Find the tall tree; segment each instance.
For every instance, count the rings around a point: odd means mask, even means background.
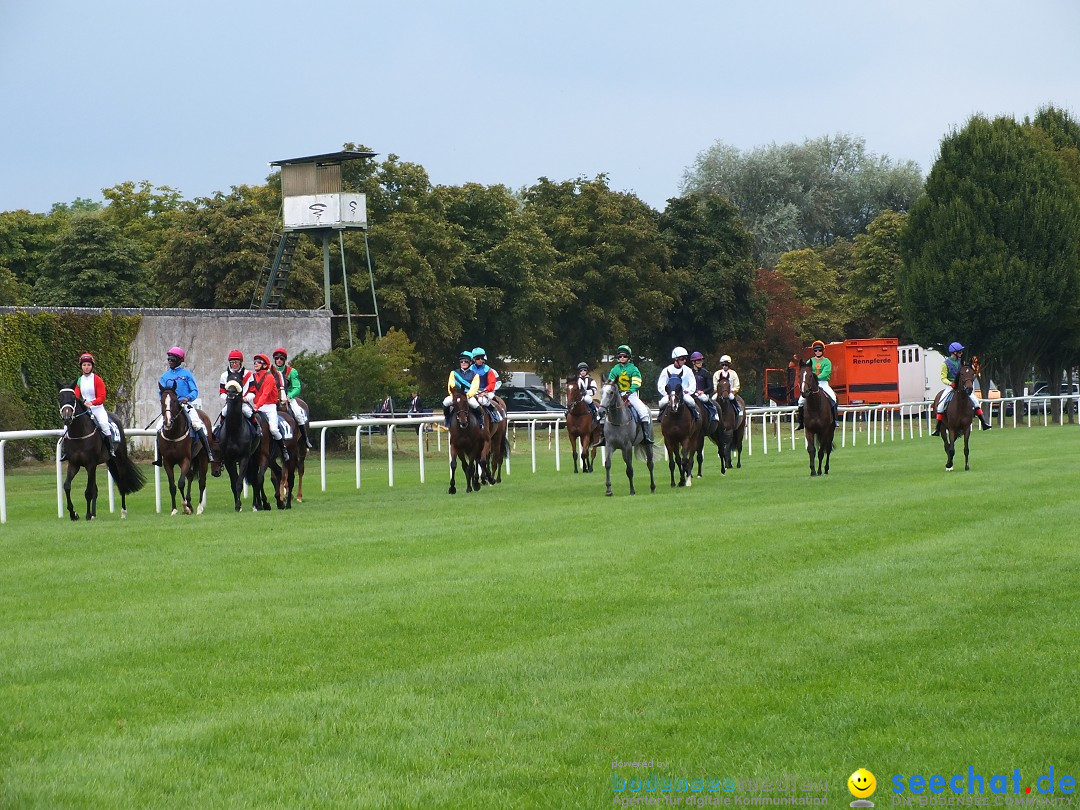
[[[905,326],[897,286],[897,279],[902,270],[901,238],[906,224],[906,215],[886,210],[868,225],[866,232],[855,237],[854,244],[853,266],[844,285],[845,307],[849,321],[845,330],[847,338],[859,338],[881,336],[896,336],[902,344],[910,342],[911,337]]]
[[[21,210],[0,213],[0,269],[6,269],[11,275],[10,285],[15,285],[13,291],[17,296],[26,297],[37,280],[42,259],[51,248],[56,234],[68,224],[68,216],[48,215]]]
[[[905,318],[915,339],[924,345],[942,347],[957,339],[979,355],[990,376],[1018,388],[1026,368],[1048,348],[1067,340],[1077,321],[1080,298],[1080,201],[1059,160],[1039,144],[1030,131],[1010,118],[987,119],[977,115],[961,130],[943,139],[940,156],[927,179],[926,194],[913,207],[902,243],[905,266],[900,278],[900,298]]]
[[[783,277],[796,297],[805,308],[807,314],[792,325],[802,346],[808,346],[814,340],[832,341],[844,338],[844,325],[847,319],[840,292],[841,288],[839,272],[836,267],[826,261],[821,250],[807,248],[786,253],[781,256],[775,272]]]
[[[630,342],[637,353],[659,352],[656,336],[674,299],[664,280],[668,257],[658,229],[658,214],[634,195],[611,191],[603,174],[592,180],[578,179],[556,183],[544,177],[525,191],[526,208],[534,213],[558,253],[557,273],[569,296],[555,314],[558,332],[542,348],[542,354],[533,359],[552,376],[562,375],[583,359],[593,365],[620,343]]]
[[[153,293],[144,273],[145,250],[140,244],[123,236],[119,229],[105,222],[99,214],[74,216],[69,227],[58,235],[53,247],[43,258],[40,275],[34,287],[34,304],[49,306],[106,307],[142,307],[153,305]]]
[[[753,239],[743,225],[734,206],[721,196],[712,194],[696,194],[670,200],[660,219],[660,234],[670,252],[670,267],[666,289],[671,291],[673,302],[664,326],[656,335],[659,345],[686,344],[707,353],[720,353],[728,341],[753,339],[763,330],[765,317],[765,303],[754,284]]]
[[[864,139],[843,134],[806,140],[802,145],[788,144],[756,148],[745,154],[721,141],[699,154],[694,164],[684,172],[683,192],[705,191],[725,196],[735,204],[755,240],[755,260],[759,266],[774,267],[782,253],[821,244],[827,245],[839,238],[854,238],[883,210],[907,211],[922,190],[922,176],[916,164],[910,161],[894,163],[886,157],[867,152]]]

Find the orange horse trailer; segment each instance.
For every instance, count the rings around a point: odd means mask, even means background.
[[[839,405],[882,404],[899,404],[899,367],[898,338],[872,338],[847,340],[826,344],[825,355],[832,363],[831,387],[836,394]],[[805,359],[812,357],[812,350],[806,347],[803,354]]]

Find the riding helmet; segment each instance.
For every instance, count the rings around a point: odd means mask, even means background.
[[[719,362],[721,365],[726,363],[730,365],[732,361],[730,355],[724,354],[719,358]]]
[[[957,352],[964,352],[965,347],[958,342],[954,342],[949,345],[948,350],[950,354]]]
[[[472,352],[472,358],[475,359],[478,357],[484,357],[486,360],[486,351],[480,347],[475,347]]]
[[[272,365],[269,358],[264,354],[261,353],[254,356],[253,360],[261,360],[265,366],[269,367]]]
[[[820,346],[824,351],[825,345],[821,340],[815,340],[812,344],[811,348],[812,350]]]
[[[704,360],[704,356],[701,352],[695,351],[690,356],[691,363],[698,360]]]
[[[458,360],[465,359],[471,362],[472,360],[472,353],[467,350],[461,352],[458,356]]]
[[[244,358],[243,354],[239,350],[235,350],[230,351],[228,355],[228,361],[237,360],[243,362]]]
[[[624,352],[628,355],[632,356],[632,350],[628,345],[622,344],[617,347],[616,352],[616,357],[620,353]]]
[[[180,361],[184,361],[186,356],[184,351],[181,347],[177,346],[172,346],[167,352],[167,356],[174,356],[180,360]]]
[[[272,354],[275,358],[278,355],[283,355],[287,360],[288,354],[286,349],[282,347],[278,347],[273,350]]]
[[[684,358],[685,359],[688,354],[687,350],[680,346],[676,346],[673,350],[671,355],[672,359]]]
[[[585,370],[589,370],[589,368],[588,364],[584,362],[580,362],[577,366],[578,371]]]
[[[83,362],[87,362],[87,361],[96,366],[96,361],[92,354],[87,352],[80,355],[79,360],[80,366]]]

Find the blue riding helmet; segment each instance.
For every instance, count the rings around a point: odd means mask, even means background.
[[[948,352],[951,354],[957,352],[963,352],[965,348],[964,346],[957,342],[952,342],[948,347]]]
[[[473,349],[472,354],[473,359],[479,356],[486,357],[486,352],[482,347],[477,347]]]

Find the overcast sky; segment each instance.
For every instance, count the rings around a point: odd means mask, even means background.
[[[516,189],[544,177],[561,180],[606,173],[614,189],[634,192],[658,210],[679,193],[683,172],[701,151],[720,140],[744,150],[843,132],[863,137],[870,152],[931,167],[942,137],[976,113],[1025,117],[1050,102],[1080,117],[1080,3],[1076,0],[950,0],[770,2],[588,0],[532,2],[385,2],[303,3],[274,0],[185,0],[175,3],[68,0],[0,0],[0,210],[47,211],[54,202],[101,198],[101,189],[129,180],[171,186],[188,199],[266,181],[270,161],[337,150],[349,141],[425,166],[434,184],[501,183]]]

